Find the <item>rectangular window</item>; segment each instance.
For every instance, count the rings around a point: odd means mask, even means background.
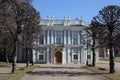
[[[39,36],[39,44],[44,44],[44,36],[45,35],[41,34]]]
[[[56,44],[61,44],[62,42],[62,31],[57,30],[56,33]]]
[[[73,44],[78,44],[78,35],[77,34],[73,34]]]
[[[61,35],[60,34],[56,34],[56,43],[59,44],[61,43]]]
[[[74,59],[78,59],[78,55],[75,54],[74,57]]]
[[[44,59],[43,55],[39,55],[39,60],[43,60]]]

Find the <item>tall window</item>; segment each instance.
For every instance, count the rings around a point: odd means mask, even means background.
[[[73,42],[72,40],[73,44],[78,44],[78,31],[73,31],[73,36],[72,34]]]
[[[39,44],[44,44],[44,36],[45,35],[41,34],[39,36]]]
[[[62,42],[62,31],[57,30],[56,33],[56,44],[61,44]]]

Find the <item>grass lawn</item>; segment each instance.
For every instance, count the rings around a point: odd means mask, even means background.
[[[5,62],[0,62],[0,67],[5,67],[10,66],[10,64]]]
[[[107,70],[101,69],[103,68],[95,67],[84,66],[81,68],[87,69],[94,72],[101,74],[105,76],[111,80],[120,80],[120,73],[109,74],[109,71]]]
[[[114,60],[116,62],[120,62],[120,57],[115,57]],[[105,61],[109,61],[109,58],[104,58],[104,60],[101,56],[100,60]]]
[[[0,80],[20,80],[26,73],[27,72],[31,71],[37,67],[38,66],[30,66],[27,68],[22,68],[18,69],[15,73],[11,74],[13,73],[9,74],[1,74],[0,76]],[[0,62],[0,67],[2,63],[2,65],[5,64],[4,66],[7,64],[3,63]]]

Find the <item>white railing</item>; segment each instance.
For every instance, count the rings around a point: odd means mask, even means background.
[[[84,25],[84,26],[88,24],[85,24],[83,20],[51,20],[43,19],[42,21],[41,19],[40,25],[49,26],[61,26],[59,25],[66,26],[73,26]]]

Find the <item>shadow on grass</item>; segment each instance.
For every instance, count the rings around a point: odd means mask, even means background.
[[[83,72],[75,72],[61,71],[34,71],[36,72],[29,71],[31,72],[27,72],[27,74],[32,75],[46,76],[94,76],[99,75],[104,73],[97,73]]]
[[[58,67],[54,66],[56,67],[50,66],[38,66],[38,68],[42,68],[51,69],[82,69],[79,67]]]

